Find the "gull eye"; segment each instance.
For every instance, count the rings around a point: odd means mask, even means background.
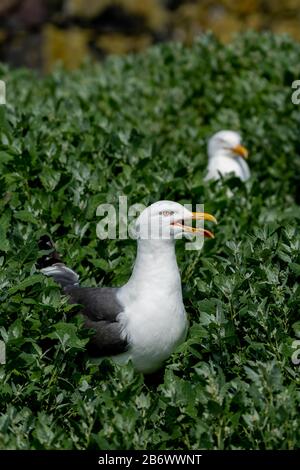
[[[164,210],[164,211],[159,212],[159,214],[165,217],[171,216],[175,214],[174,213],[173,211]]]

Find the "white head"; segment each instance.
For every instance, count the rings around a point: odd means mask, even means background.
[[[241,136],[236,132],[228,130],[224,130],[218,132],[211,137],[208,143],[208,154],[209,158],[213,158],[214,156],[222,154],[224,156],[235,158],[238,157],[248,158],[248,152],[246,148],[241,145]]]
[[[135,230],[137,239],[148,239],[155,240],[159,239],[164,240],[180,238],[181,235],[192,234],[201,234],[206,237],[212,238],[214,237],[211,232],[200,227],[195,228],[190,225],[186,225],[187,222],[192,222],[192,220],[209,220],[216,223],[216,219],[212,215],[202,212],[192,212],[190,211],[180,204],[172,201],[158,201],[147,208],[142,212],[136,221]]]

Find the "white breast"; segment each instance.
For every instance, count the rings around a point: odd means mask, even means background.
[[[146,240],[138,242],[138,254],[132,275],[127,284],[118,291],[118,299],[124,307],[124,311],[118,315],[118,320],[122,326],[124,336],[128,340],[129,346],[128,352],[117,357],[117,361],[122,362],[131,359],[135,368],[144,373],[150,373],[159,368],[162,364],[172,353],[178,344],[184,340],[187,329],[187,319],[182,299],[181,280],[176,260],[174,241],[153,241]]]
[[[176,295],[168,296],[162,296],[151,291],[135,300],[120,314],[118,318],[129,341],[130,347],[128,353],[123,354],[119,359],[124,360],[131,359],[135,368],[144,373],[149,373],[159,368],[163,362],[171,355],[174,350],[185,338],[187,327],[187,318],[182,300]]]
[[[219,179],[220,175],[225,175],[231,173],[233,173],[243,181],[245,181],[250,177],[250,173],[248,165],[241,157],[233,157],[235,158],[219,155],[221,156],[216,156],[210,159],[208,164],[206,180],[213,179]]]

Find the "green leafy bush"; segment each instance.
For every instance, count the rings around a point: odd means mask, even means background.
[[[7,364],[0,368],[0,447],[5,448],[32,449],[291,449],[299,447],[299,368],[292,363],[293,343],[299,333],[300,268],[299,239],[300,107],[292,104],[292,82],[300,77],[300,45],[285,37],[248,33],[226,47],[210,36],[201,37],[190,49],[175,43],[152,48],[142,55],[108,59],[104,65],[87,64],[83,69],[70,73],[59,70],[43,79],[26,70],[13,71],[1,66],[1,77],[7,84],[7,106],[1,108],[0,193],[0,331],[7,348]],[[191,324],[188,339],[168,361],[162,377],[156,383],[134,372],[131,365],[120,367],[108,360],[91,360],[84,350],[89,338],[55,283],[39,274],[35,267],[38,256],[37,239],[45,232],[51,233],[66,262],[80,274],[84,285],[121,285],[128,278],[135,255],[135,242],[131,240],[100,241],[96,237],[97,205],[106,202],[117,204],[119,195],[128,195],[130,205],[137,202],[148,204],[160,199],[201,203],[219,219],[215,240],[206,242],[202,253],[185,251],[183,241],[177,244],[178,259],[182,274],[185,303]],[[207,137],[223,127],[241,131],[250,153],[251,179],[245,186],[233,178],[227,178],[223,185],[203,183]],[[234,197],[227,198],[228,186]]]

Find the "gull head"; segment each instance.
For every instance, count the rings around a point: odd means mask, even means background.
[[[210,238],[214,238],[214,234],[200,225],[199,221],[196,228],[192,226],[192,220],[203,221],[202,226],[205,220],[216,223],[215,217],[205,212],[192,212],[180,204],[172,201],[158,201],[147,208],[142,212],[136,221],[135,227],[136,239],[143,239],[155,240],[159,239],[164,240],[181,238],[182,236],[201,235]]]
[[[241,137],[239,133],[232,131],[228,130],[224,130],[218,132],[211,137],[208,143],[208,154],[209,158],[213,158],[214,156],[221,155],[233,158],[240,157],[247,159],[248,155],[248,151],[241,143]]]

